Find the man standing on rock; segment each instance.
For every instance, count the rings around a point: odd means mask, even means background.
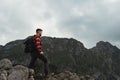
[[[45,77],[47,77],[48,73],[48,61],[44,54],[43,50],[42,52],[42,46],[41,39],[42,31],[44,30],[40,29],[36,29],[36,33],[33,38],[35,48],[33,48],[33,51],[31,53],[31,60],[29,65],[29,69],[30,68],[34,69],[34,66],[35,62],[37,59],[38,58],[44,62],[44,69]]]

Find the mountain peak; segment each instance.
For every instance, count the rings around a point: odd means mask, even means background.
[[[96,45],[97,48],[104,48],[102,49],[106,48],[109,49],[113,49],[114,48],[115,49],[119,49],[117,47],[113,45],[109,42],[105,41],[99,41]]]
[[[107,47],[112,47],[114,46],[110,43],[106,41],[107,42],[103,41],[99,41],[96,45],[96,47],[104,47],[102,46]]]
[[[119,51],[119,47],[118,49],[117,47],[112,45],[110,42],[104,41],[99,41],[96,45],[96,46],[92,48],[93,51],[102,52],[109,53],[113,53],[117,51]]]

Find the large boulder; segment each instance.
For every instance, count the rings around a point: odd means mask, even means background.
[[[8,59],[4,59],[0,60],[0,80],[34,80],[34,77],[33,76],[35,73],[33,69],[30,69],[24,66],[20,65],[12,66],[12,62]]]
[[[10,60],[6,59],[2,59],[0,62],[0,69],[8,69],[12,68],[12,62]]]
[[[11,69],[9,73],[11,75],[8,76],[8,80],[28,80],[29,73],[29,69],[26,67],[19,65],[16,66],[12,69]]]

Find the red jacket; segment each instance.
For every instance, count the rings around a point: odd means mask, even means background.
[[[41,36],[39,36],[35,35],[34,40],[36,47],[37,51],[40,52],[42,51],[42,45],[41,40]]]

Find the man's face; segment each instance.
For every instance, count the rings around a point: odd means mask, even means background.
[[[42,31],[38,31],[37,33],[38,35],[42,35]]]

